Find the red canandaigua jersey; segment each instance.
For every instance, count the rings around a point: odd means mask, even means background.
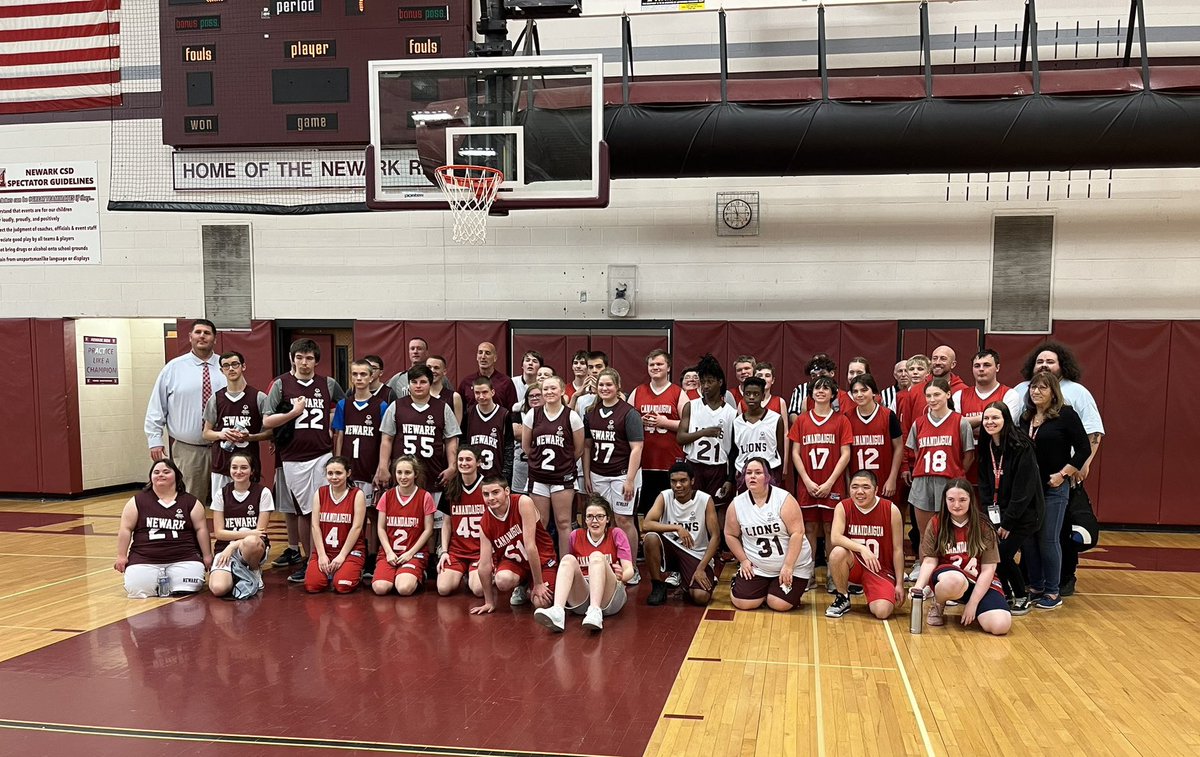
[[[943,554],[939,556],[938,567],[949,567],[959,570],[973,582],[979,582],[979,555],[971,555],[968,549],[968,542],[969,524],[958,526],[953,524],[953,530],[954,544]],[[1003,589],[998,577],[994,576],[990,584],[989,589],[1003,594]],[[927,526],[935,535],[938,531],[940,515],[934,517]]]
[[[449,552],[452,557],[468,564],[479,561],[480,550],[481,524],[486,507],[482,494],[483,475],[480,475],[473,485],[462,484],[461,495],[456,501],[450,504],[450,523],[451,533],[449,541]]]
[[[641,464],[642,470],[666,471],[678,460],[683,459],[683,451],[676,438],[676,432],[660,427],[651,428],[645,425],[645,434]],[[672,382],[658,394],[648,383],[638,386],[628,400],[645,420],[649,416],[659,414],[676,421],[680,420],[679,406],[682,395],[682,388]]]
[[[563,485],[573,483],[576,473],[576,454],[572,421],[575,412],[563,404],[556,419],[550,419],[544,406],[533,409],[531,433],[531,453],[529,461],[529,476],[532,481],[549,485]]]
[[[489,508],[485,508],[481,525],[482,537],[491,543],[494,555],[493,560],[506,559],[515,562],[529,562],[529,557],[526,553],[523,536],[523,524],[519,504],[520,495],[512,494],[507,512],[503,517],[496,516]],[[536,523],[535,544],[538,551],[539,564],[544,568],[553,567],[557,562],[554,542],[539,519]]]
[[[969,421],[973,420],[980,421],[987,405],[997,401],[1002,401],[1009,388],[1003,384],[999,384],[986,396],[981,397],[976,387],[967,387],[958,392],[958,400],[955,409],[961,416]],[[973,484],[978,484],[978,469],[975,465],[965,472],[967,479]],[[980,427],[976,426],[973,430],[974,437],[977,445],[980,435]]]
[[[424,531],[425,517],[434,513],[433,498],[425,490],[418,487],[411,496],[406,498],[395,488],[389,489],[377,505],[380,518],[384,519],[385,533],[394,552],[398,555],[411,549]],[[414,556],[421,558],[425,558],[428,551],[428,545]]]
[[[863,512],[850,498],[838,503],[843,510],[846,528],[844,533],[847,538],[865,545],[880,562],[880,575],[894,582],[896,574],[893,560],[892,501],[877,496],[875,504],[869,512]]]
[[[823,484],[830,479],[841,455],[841,446],[851,446],[853,438],[849,420],[842,413],[833,412],[821,419],[813,409],[797,417],[788,434],[788,439],[799,446],[806,471],[811,479],[819,484]],[[812,497],[804,486],[798,486],[797,499],[801,506],[822,506],[831,508],[840,500],[845,498],[847,489],[844,476],[839,476],[832,487],[828,498],[819,500]]]
[[[136,524],[133,531],[128,564],[162,564],[187,561],[200,561],[202,557],[197,536],[190,514],[197,502],[194,496],[184,493],[177,494],[174,504],[165,507],[152,490],[142,490],[133,497],[137,512]]]
[[[586,577],[588,573],[588,562],[591,554],[595,552],[601,552],[607,557],[615,575],[620,576],[622,572],[616,544],[610,527],[599,545],[593,545],[590,541],[586,527],[573,530],[570,536],[569,552],[578,558],[579,563],[582,574]]]
[[[326,485],[319,488],[319,519],[320,537],[325,546],[326,555],[331,559],[339,553],[347,541],[353,524],[355,496],[357,489],[349,488],[340,502],[335,502],[331,496],[330,486]],[[365,551],[364,536],[361,527],[357,539],[352,549],[361,552]]]
[[[956,412],[952,411],[939,421],[933,420],[927,412],[916,419],[914,426],[917,436],[916,440],[917,446],[913,468],[913,477],[927,476],[955,478],[964,476],[962,464],[964,455],[961,434],[962,417]]]
[[[894,456],[891,432],[893,413],[883,405],[877,404],[874,412],[865,418],[859,414],[857,407],[847,415],[852,433],[851,452],[851,460],[848,468],[851,473],[860,470],[868,470],[874,472],[881,485],[890,474]]]

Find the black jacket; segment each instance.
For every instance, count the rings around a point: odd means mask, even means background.
[[[1040,529],[1044,515],[1045,505],[1043,483],[1034,448],[1026,445],[1018,451],[1009,450],[1004,454],[998,499],[1001,515],[1000,527],[1016,534],[1030,535]],[[977,451],[979,466],[980,494],[980,504],[985,510],[993,501],[995,482],[993,451],[993,444],[987,433],[982,433]]]

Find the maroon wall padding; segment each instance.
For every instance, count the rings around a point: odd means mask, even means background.
[[[809,379],[804,369],[815,353],[828,353],[838,366],[843,366],[841,348],[841,321],[791,321],[784,323],[783,329],[784,333],[783,343],[785,352],[783,363],[785,380],[781,383],[777,381],[777,394],[788,400],[797,385]]]
[[[1178,321],[1171,324],[1169,364],[1166,379],[1166,416],[1163,429],[1162,479],[1158,523],[1195,526],[1200,525],[1200,507],[1196,506],[1195,496],[1196,433],[1200,425],[1200,403],[1196,402],[1195,377],[1200,374],[1200,321]]]
[[[718,361],[726,374],[727,381],[732,384],[733,378],[731,361],[738,353],[730,353],[728,346],[728,321],[676,321],[673,326],[671,347],[675,370],[672,375],[673,380],[679,381],[679,372],[685,367],[693,365],[706,353],[711,353]],[[633,387],[641,382],[645,371],[642,376],[636,377],[636,381],[623,375],[623,384]]]
[[[906,328],[901,333],[901,353],[906,359],[919,354],[929,356],[930,349],[927,345],[928,339],[928,330],[921,328]]]
[[[654,349],[666,349],[668,345],[668,338],[664,335],[628,335],[614,337],[612,349],[610,354],[611,366],[622,376],[622,386],[627,394],[634,388],[648,381],[648,375],[646,371],[646,356]],[[678,383],[678,371],[691,364],[683,361],[676,362],[672,354],[671,380]]]
[[[731,355],[727,372],[727,383],[733,380],[732,362],[739,354],[752,354],[758,362],[768,362],[774,366],[774,385],[771,394],[783,396],[786,401],[796,380],[797,373],[788,371],[785,363],[784,332],[781,321],[731,321],[728,325],[728,342],[736,351]]]
[[[275,321],[257,320],[252,322],[250,330],[231,330],[219,332],[217,354],[232,351],[240,352],[244,356],[246,365],[245,376],[248,384],[268,394],[275,375]],[[261,473],[263,482],[268,485],[273,485],[276,461],[270,444],[260,445],[261,455]]]
[[[1108,373],[1109,339],[1110,321],[1059,321],[1054,324],[1052,338],[1067,346],[1076,357],[1082,369],[1082,383],[1092,394],[1100,410],[1106,431],[1106,442],[1113,429],[1106,408],[1106,378]],[[1089,477],[1085,485],[1098,512],[1103,508],[1103,465],[1106,443],[1102,443],[1099,451],[1090,467]],[[1130,471],[1125,462],[1118,462],[1118,470]],[[1159,372],[1157,381],[1161,382],[1163,373]],[[1119,522],[1109,518],[1109,522]]]
[[[0,435],[0,453],[11,463],[0,468],[0,492],[19,493],[38,493],[42,465],[39,432],[41,424],[40,402],[9,401],[4,413],[5,432]],[[31,319],[0,319],[0,396],[15,398],[39,397],[33,371],[35,352],[33,341],[33,323]],[[31,449],[40,455],[31,461]]]
[[[1111,321],[1108,330],[1108,368],[1105,381],[1105,394],[1116,401],[1101,405],[1105,426],[1120,431],[1107,437],[1102,446],[1109,460],[1116,462],[1119,475],[1106,475],[1099,481],[1100,503],[1097,514],[1104,522],[1139,524],[1158,524],[1162,477],[1164,443],[1163,430],[1167,413],[1166,392],[1162,390],[1170,352],[1171,323],[1166,321]]]
[[[398,373],[407,370],[410,366],[407,350],[407,339],[405,335],[405,324],[401,321],[387,321],[355,320],[353,327],[354,355],[356,359],[371,354],[377,355],[385,362],[382,378],[385,382]]]
[[[481,342],[490,342],[497,348],[496,369],[503,372],[511,362],[508,352],[508,327],[505,321],[459,321],[451,323],[455,347],[452,352],[442,352],[449,359],[448,374],[457,383],[466,376],[477,372],[478,368],[476,357],[478,347]],[[426,322],[411,322],[407,323],[410,335],[414,327],[421,329],[425,328]],[[441,322],[437,322],[434,333],[440,333]]]
[[[998,351],[1000,358],[999,382],[1012,388],[1022,381],[1021,371],[1024,361],[1032,350],[1047,338],[1043,335],[1013,334],[986,334],[985,339],[985,347]],[[963,372],[963,379],[973,384],[973,377],[969,375],[969,365]]]
[[[560,334],[526,334],[513,335],[513,352],[512,369],[509,375],[517,375],[521,373],[521,362],[526,351],[534,350],[541,354],[544,366],[552,367],[568,383],[574,379],[570,369],[570,356],[573,351],[568,351],[567,336]],[[586,341],[586,334],[581,337]]]
[[[840,352],[844,362],[839,364],[844,368],[848,366],[850,359],[855,356],[865,357],[869,361],[873,376],[881,391],[895,383],[893,373],[896,361],[896,353],[898,334],[898,323],[894,321],[861,321],[859,322],[842,322],[840,334]],[[847,388],[844,383],[845,377],[839,375],[839,383],[843,388]]]

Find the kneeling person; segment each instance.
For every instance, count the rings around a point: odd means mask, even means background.
[[[667,571],[674,570],[688,580],[687,595],[695,604],[704,605],[709,603],[718,580],[714,562],[720,543],[720,526],[713,497],[696,489],[694,474],[690,463],[676,462],[669,471],[671,489],[660,493],[642,524],[646,564],[652,580],[652,588],[646,604],[661,605],[667,600],[668,586],[664,579],[663,562]]]
[[[403,455],[394,460],[392,472],[396,485],[385,493],[378,505],[378,533],[380,545],[371,586],[376,595],[385,595],[393,589],[402,596],[411,596],[422,585],[428,560],[427,545],[433,533],[433,523],[436,506],[430,493],[418,486],[422,470],[418,459],[411,455]]]
[[[213,535],[216,540],[213,562],[209,577],[209,589],[217,597],[232,594],[235,599],[250,598],[263,589],[261,566],[270,550],[267,529],[274,502],[270,488],[262,486],[253,470],[256,461],[249,452],[235,452],[229,458],[229,466],[226,473],[232,481],[216,491],[212,502],[213,518]]]
[[[520,605],[526,602],[525,584],[530,583],[529,594],[535,607],[548,607],[552,604],[558,563],[553,541],[544,527],[532,499],[526,495],[512,494],[507,481],[501,477],[493,475],[485,478],[482,487],[486,508],[482,517],[480,545],[479,576],[483,588],[484,604],[469,609],[471,614],[485,614],[495,611],[496,591],[511,592],[510,605]]]
[[[334,456],[325,464],[326,485],[319,488],[312,496],[312,521],[320,527],[312,529],[312,551],[304,576],[305,589],[311,593],[321,592],[331,587],[338,593],[349,593],[357,588],[361,580],[365,559],[365,543],[363,532],[366,506],[363,491],[349,485],[351,462],[346,457]]]
[[[852,608],[848,592],[849,583],[862,584],[871,613],[878,619],[887,619],[905,601],[904,574],[896,566],[903,566],[903,519],[899,509],[890,501],[877,495],[877,479],[870,470],[860,470],[850,479],[850,500],[842,500],[834,511],[831,540],[833,545],[829,557],[829,569],[835,588],[835,600],[825,613],[827,617],[836,618],[846,614]]]
[[[584,507],[586,528],[572,530],[569,539],[569,553],[563,557],[558,570],[553,607],[535,610],[535,621],[557,633],[565,629],[565,611],[568,606],[574,614],[584,614],[583,627],[595,631],[603,630],[603,617],[614,615],[624,607],[627,598],[624,584],[635,575],[630,543],[622,529],[616,528],[611,505],[604,496],[592,494]]]

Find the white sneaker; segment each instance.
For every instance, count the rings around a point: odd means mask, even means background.
[[[640,571],[635,567],[634,575],[630,580],[626,582],[626,587],[631,587],[639,585],[641,581],[641,575]]]
[[[682,578],[681,573],[672,571],[665,577],[665,583],[672,587],[677,588],[681,586]]]
[[[565,610],[561,607],[554,606],[549,608],[540,608],[534,611],[534,619],[540,625],[552,631],[560,633],[565,630]]]
[[[920,574],[920,563],[915,563],[910,573],[906,577],[906,581],[912,583],[916,581]]]
[[[594,631],[601,631],[603,627],[603,611],[598,607],[590,605],[582,622],[584,628]]]
[[[527,587],[523,585],[520,585],[513,590],[509,600],[510,606],[518,606],[526,604],[528,600],[528,591]]]

